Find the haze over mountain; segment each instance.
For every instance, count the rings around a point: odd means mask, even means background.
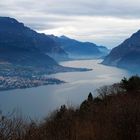
[[[7,42],[8,43],[4,45],[7,47],[9,46],[10,40],[12,43],[14,42],[18,42],[14,44],[16,45],[21,48],[28,48],[28,44],[29,45],[31,49],[36,48],[45,53],[52,53],[55,55],[53,56],[60,54],[61,56],[65,56],[67,55],[64,50],[59,47],[58,45],[51,37],[44,34],[42,34],[38,33],[31,29],[23,25],[25,24],[21,23],[20,23],[16,20],[12,18],[4,17],[0,17],[0,21],[1,33],[3,36],[3,38],[0,38]],[[11,35],[14,34],[14,36]],[[20,44],[20,45],[18,44],[19,42]]]
[[[109,53],[109,49],[105,48],[107,47],[101,46],[97,46],[96,44],[88,42],[84,42],[78,41],[74,39],[69,38],[66,36],[63,36],[59,37],[55,37],[56,42],[58,42],[60,44],[61,48],[65,50],[65,51],[68,55],[70,58],[77,59],[82,59],[93,58],[97,58],[107,55]]]
[[[107,54],[106,50],[107,52],[108,50],[104,47],[98,46],[92,43],[86,42],[80,42],[63,36],[61,37],[56,37],[52,35],[47,35],[38,33],[35,31],[27,27],[22,23],[20,23],[16,20],[12,18],[6,17],[0,17],[0,28],[1,26],[0,33],[0,40],[1,60],[3,59],[6,61],[11,61],[15,63],[22,63],[22,64],[27,60],[25,60],[29,52],[33,54],[30,55],[30,59],[28,59],[28,63],[33,62],[37,62],[35,64],[42,62],[43,66],[44,65],[50,61],[50,65],[51,64],[55,63],[52,59],[48,57],[48,55],[52,57],[56,60],[63,60],[68,59],[68,57],[74,56],[77,58],[82,56],[83,58],[90,57],[94,57],[101,56]],[[45,56],[48,61],[43,64],[44,59],[45,60]],[[16,57],[12,57],[17,53],[18,61]],[[22,56],[22,62],[20,61]],[[38,55],[43,55],[39,57]],[[35,56],[33,58],[32,55]],[[36,60],[34,61],[34,59],[38,59]],[[36,55],[34,54],[37,53]],[[39,59],[36,58],[41,58]],[[42,58],[43,60],[40,59]]]
[[[130,70],[134,72],[139,72],[140,66],[140,30],[138,31],[131,36],[131,37],[127,39],[122,43],[111,51],[109,55],[104,59],[103,64],[114,66],[115,66],[123,68]]]
[[[43,69],[44,68],[48,70],[48,72],[56,67],[59,67],[59,65],[50,57],[41,51],[41,50],[45,49],[43,50],[47,52],[52,52],[56,48],[54,43],[53,40],[46,36],[42,34],[39,34],[27,27],[26,27],[21,23],[20,23],[14,19],[6,17],[0,17],[0,62],[2,63],[6,62],[10,64],[13,64],[17,66],[21,66],[39,68]],[[64,52],[61,48],[57,48],[57,52],[59,52],[64,53]],[[46,43],[47,48],[43,48],[43,43]],[[38,46],[39,44],[40,48],[39,50]]]
[[[24,24],[19,22],[15,19],[7,17],[0,17],[0,60],[1,68],[2,68],[0,72],[4,71],[7,74],[6,70],[8,66],[8,75],[10,72],[13,76],[15,73],[18,75],[20,71],[20,74],[28,74],[30,70],[30,74],[41,72],[52,73],[70,71],[76,70],[81,71],[86,70],[88,69],[80,69],[66,68],[59,65],[55,60],[68,60],[69,56],[67,50],[67,45],[68,45],[70,42],[71,46],[68,46],[69,47],[69,51],[73,52],[73,49],[79,53],[84,54],[82,51],[85,51],[85,54],[88,52],[92,51],[93,52],[89,55],[103,54],[99,51],[100,47],[99,48],[95,45],[91,43],[82,43],[75,40],[69,39],[68,38],[65,40],[66,37],[56,37],[52,35],[47,35],[39,33],[25,26],[24,25]],[[81,46],[77,49],[77,48],[73,42],[79,45],[80,44]],[[93,46],[93,49],[90,49],[90,45]],[[80,49],[83,47],[84,50]]]

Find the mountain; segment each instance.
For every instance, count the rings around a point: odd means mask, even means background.
[[[127,39],[121,44],[112,50],[108,56],[104,59],[103,64],[114,66],[115,66],[127,69],[135,72],[139,72],[140,64],[140,30],[138,31],[131,36],[131,37]]]
[[[44,71],[48,73],[58,72],[59,71],[64,70],[64,67],[60,66],[56,61],[46,54],[53,54],[54,56],[59,54],[63,56],[67,55],[64,50],[59,47],[54,40],[44,34],[40,34],[34,31],[27,27],[22,23],[20,23],[16,20],[12,18],[6,17],[0,17],[0,68],[1,66],[0,72],[5,71],[7,70],[7,66],[10,69],[7,74],[12,73],[14,73],[24,68],[24,70],[28,68],[29,71],[29,68],[32,72],[30,73],[40,72]],[[9,71],[12,70],[12,72]]]
[[[106,47],[102,46],[97,46],[96,44],[88,42],[82,42],[72,39],[69,38],[65,36],[58,37],[53,35],[47,35],[42,33],[38,33],[35,31],[27,27],[23,24],[12,18],[6,17],[0,17],[0,28],[1,26],[0,33],[0,49],[2,54],[4,50],[8,52],[8,51],[12,52],[9,49],[16,51],[20,48],[25,50],[26,49],[31,51],[36,50],[44,55],[52,57],[56,61],[67,60],[71,59],[69,58],[76,59],[97,58],[105,56],[109,53],[109,51]]]
[[[87,69],[69,68],[61,66],[52,58],[49,55],[53,56],[55,58],[59,57],[59,59],[62,59],[67,58],[67,54],[54,39],[52,36],[46,36],[48,35],[38,33],[27,27],[22,23],[20,23],[16,20],[12,18],[6,17],[0,17],[0,75],[13,76],[27,76],[39,74],[46,74],[59,72],[74,71],[85,71],[89,69]]]
[[[38,41],[36,41],[36,39],[39,35],[39,34],[32,30],[26,27],[21,23],[20,23],[14,19],[6,17],[0,17],[0,59],[1,63],[3,61],[14,64],[19,65],[33,66],[40,67],[47,67],[48,69],[48,66],[57,65],[57,63],[51,58],[40,51],[37,46],[38,46]]]
[[[16,20],[12,18],[6,17],[0,17],[0,33],[1,37],[0,38],[1,48],[5,47],[5,46],[9,48],[9,44],[10,46],[14,46],[15,44],[15,48],[17,46],[21,48],[27,49],[27,48],[31,50],[32,49],[38,49],[45,54],[53,54],[53,56],[55,56],[59,55],[62,57],[66,57],[67,55],[63,49],[59,47],[59,46],[51,37],[44,34],[42,34],[38,33],[31,29],[23,25],[25,24],[21,23],[20,23]]]
[[[110,52],[109,51],[106,47],[102,46],[97,46],[96,44],[88,42],[82,42],[69,38],[65,36],[60,36],[62,37],[54,37],[54,38],[59,45],[60,43],[61,48],[67,53],[70,58],[78,59],[93,58],[98,58],[106,55]]]

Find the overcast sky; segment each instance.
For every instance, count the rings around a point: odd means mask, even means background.
[[[37,31],[46,33],[47,34],[52,34],[60,36],[61,35],[66,35],[72,38],[78,39],[82,41],[90,41],[96,43],[100,45],[104,45],[111,48],[116,46],[122,42],[123,40],[127,38],[133,33],[140,29],[140,0],[0,0],[0,16],[7,16],[15,18],[24,23],[28,26]]]

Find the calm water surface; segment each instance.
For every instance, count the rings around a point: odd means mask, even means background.
[[[73,67],[79,67],[90,68],[94,69],[92,71],[84,72],[74,72],[62,73],[51,75],[49,76],[52,77],[57,78],[66,81],[67,83],[60,85],[55,85],[43,86],[35,88],[23,89],[12,90],[8,91],[0,92],[0,109],[6,112],[16,109],[22,110],[22,113],[27,116],[29,116],[35,118],[40,118],[44,117],[49,113],[60,106],[60,105],[65,104],[71,105],[72,104],[76,106],[80,104],[83,100],[87,98],[89,92],[93,92],[94,96],[96,96],[95,91],[95,90],[101,86],[106,85],[113,84],[111,83],[119,82],[121,78],[125,77],[124,76],[128,77],[129,73],[125,70],[113,67],[105,66],[100,64],[101,60],[79,60],[77,61],[72,61],[62,62],[61,65]]]

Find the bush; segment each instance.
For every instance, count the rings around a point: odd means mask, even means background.
[[[128,79],[126,78],[122,79],[121,83],[120,83],[122,88],[126,90],[128,92],[133,92],[131,91],[139,92],[140,90],[140,77],[136,75],[137,76],[133,76]]]

